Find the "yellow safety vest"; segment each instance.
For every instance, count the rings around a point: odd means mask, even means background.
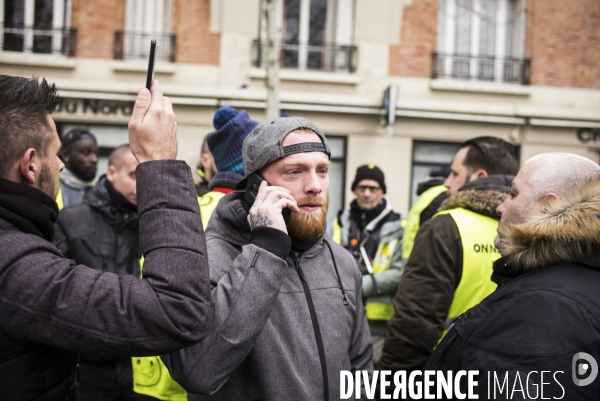
[[[172,378],[167,368],[159,357],[133,357],[132,362],[133,372],[134,392],[147,395],[165,401],[183,401],[187,400],[187,394],[183,388],[176,382]],[[204,228],[206,228],[209,220],[219,201],[225,194],[221,192],[212,191],[198,198],[200,213]],[[143,265],[143,256],[140,262],[141,268]]]
[[[215,191],[211,191],[202,196],[198,196],[198,201],[200,212],[201,217],[204,229],[206,229],[208,222],[221,198],[225,196],[225,193]]]
[[[446,187],[442,185],[438,185],[428,189],[421,194],[411,208],[405,220],[402,249],[402,258],[407,260],[412,251],[416,235],[420,227],[420,217],[422,212],[443,192],[447,191]]]
[[[60,185],[59,186],[59,190],[57,196],[55,200],[58,206],[58,209],[61,210],[64,208],[64,202],[62,194],[62,189]]]
[[[342,232],[341,227],[339,224],[338,218],[336,217],[333,222],[333,228],[332,241],[333,241],[337,244],[341,244],[342,238]]]
[[[449,214],[456,224],[461,239],[463,251],[463,262],[461,279],[455,291],[446,322],[445,328],[440,341],[452,326],[454,322],[460,315],[479,303],[496,289],[497,285],[491,281],[494,261],[501,257],[493,242],[497,234],[498,220],[461,208],[440,212],[434,215]]]
[[[366,316],[368,320],[377,320],[388,321],[394,314],[393,298],[390,296],[385,296],[390,300],[387,302],[376,302],[383,297],[369,297],[365,306]],[[392,262],[394,251],[399,241],[397,238],[389,242],[380,245],[372,262],[373,274],[381,273],[390,269]]]

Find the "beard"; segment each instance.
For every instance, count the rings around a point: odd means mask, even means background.
[[[323,206],[318,210],[313,212],[303,211],[302,209],[297,213],[291,213],[287,228],[290,236],[303,241],[309,241],[315,239],[322,234],[325,228],[329,201],[329,195],[326,197],[319,196],[315,197],[309,197],[298,200],[298,206],[309,203],[318,203]]]
[[[53,199],[55,199],[57,195],[58,191],[58,187],[57,183],[54,178],[50,169],[47,165],[43,164],[41,168],[40,176],[38,185],[40,190],[49,196]]]

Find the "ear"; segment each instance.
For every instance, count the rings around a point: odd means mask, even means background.
[[[36,182],[36,177],[41,168],[40,162],[41,161],[34,148],[28,148],[25,152],[19,162],[19,166],[20,172],[22,179],[26,184],[30,185],[34,185]]]
[[[471,181],[483,178],[488,177],[488,173],[484,170],[482,169],[480,169],[471,175]]]
[[[109,182],[114,183],[117,170],[114,165],[109,165],[106,172],[106,177]]]
[[[547,206],[548,205],[558,200],[559,198],[557,194],[553,192],[549,192],[544,198],[544,202]]]

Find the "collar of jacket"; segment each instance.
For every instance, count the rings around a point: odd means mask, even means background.
[[[360,218],[360,214],[362,213],[366,214],[366,219],[368,223],[363,230],[365,232],[370,232],[374,230],[380,221],[386,217],[392,211],[392,207],[391,203],[384,198],[380,204],[373,209],[368,211],[364,211],[358,207],[356,200],[352,201],[350,206],[350,218],[358,220]]]
[[[489,176],[471,182],[462,187],[457,194],[451,196],[444,201],[440,207],[439,211],[455,209],[460,207],[498,220],[501,218],[496,211],[497,207],[506,199],[510,190],[510,185],[515,176]]]
[[[551,265],[562,263],[575,263],[600,270],[600,181],[594,181],[578,191],[573,191],[567,195],[549,204],[545,208],[544,213],[533,216],[521,224],[512,224],[500,223],[498,230],[499,234],[498,249],[511,267],[517,271],[529,271]]]
[[[105,217],[111,226],[121,229],[131,226],[131,228],[136,229],[138,225],[138,214],[135,210],[128,212],[119,209],[111,198],[105,185],[106,177],[104,174],[99,179],[95,186],[85,194],[83,202],[89,205]]]
[[[0,178],[0,217],[11,223],[18,229],[26,233],[33,234],[52,242],[55,233],[54,226],[58,216],[59,211],[56,202],[49,196],[36,188],[8,180]]]

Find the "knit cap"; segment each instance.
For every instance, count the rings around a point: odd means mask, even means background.
[[[217,131],[208,134],[207,138],[207,142],[214,159],[217,171],[221,172],[230,171],[244,176],[244,166],[242,156],[242,146],[245,138],[258,124],[258,122],[251,120],[245,110],[238,112],[230,106],[224,106],[218,110],[213,119],[213,125]]]
[[[355,189],[362,180],[368,179],[376,181],[382,189],[385,194],[386,192],[386,187],[384,177],[384,173],[378,167],[373,164],[369,164],[358,167],[355,178],[350,189],[354,191]]]

